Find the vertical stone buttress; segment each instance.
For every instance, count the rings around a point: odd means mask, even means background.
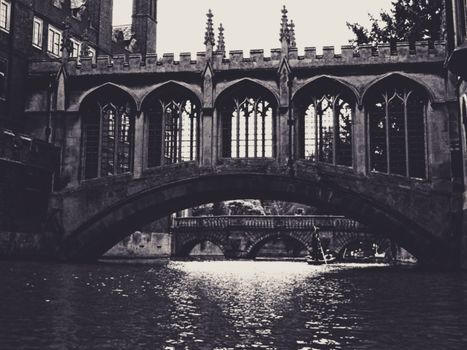
[[[138,51],[144,55],[149,54],[156,54],[156,40],[157,18],[157,0],[133,0],[132,29],[136,36]]]
[[[279,104],[276,128],[276,150],[275,150],[278,161],[282,164],[286,162],[291,167],[294,156],[293,144],[294,140],[293,132],[294,128],[291,100],[290,102],[292,84],[293,80],[292,73],[289,63],[289,53],[291,46],[291,42],[295,43],[295,38],[292,32],[293,37],[291,41],[291,28],[293,30],[288,23],[287,10],[284,5],[282,12],[282,16],[280,32],[281,52],[281,62],[278,71],[279,95]]]
[[[202,117],[201,122],[201,152],[200,156],[201,164],[205,166],[214,165],[215,161],[214,147],[216,138],[216,126],[214,118],[214,87],[213,83],[214,73],[212,63],[213,65],[213,51],[215,43],[215,37],[212,18],[214,17],[210,9],[207,15],[207,24],[205,36],[206,55],[205,58],[206,60],[205,67],[202,73],[203,85]]]

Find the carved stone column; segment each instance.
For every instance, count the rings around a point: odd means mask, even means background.
[[[293,122],[292,107],[290,99],[291,99],[291,71],[288,62],[288,57],[283,57],[278,73],[279,75],[279,89],[280,93],[279,100],[279,104],[276,127],[276,157],[280,163],[286,163],[292,160],[294,155],[293,148]]]
[[[135,178],[141,177],[145,166],[145,143],[146,145],[145,138],[144,121],[145,119],[144,112],[137,112],[135,119],[134,132],[134,151],[133,170],[133,174]]]
[[[355,171],[360,174],[366,174],[368,169],[367,152],[367,145],[369,145],[368,137],[365,125],[365,111],[363,107],[357,106],[355,108],[354,114],[352,131],[353,151],[352,155],[354,160],[353,162]]]

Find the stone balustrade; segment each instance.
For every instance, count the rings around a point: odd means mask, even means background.
[[[365,231],[366,227],[358,222],[341,216],[248,216],[208,216],[192,217],[174,218],[172,226],[172,230],[201,230],[230,229],[235,229],[235,228],[248,230],[263,229],[307,230],[312,231],[315,226],[322,230],[345,231]]]

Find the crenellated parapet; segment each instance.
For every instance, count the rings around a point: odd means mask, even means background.
[[[317,54],[316,47],[306,47],[303,55],[299,55],[296,47],[289,48],[288,53],[289,64],[291,68],[306,68],[371,65],[402,64],[411,64],[433,62],[442,62],[445,58],[445,44],[440,41],[431,45],[427,42],[418,42],[412,47],[407,42],[401,42],[393,47],[388,44],[381,44],[376,48],[369,45],[363,45],[356,49],[352,46],[342,46],[338,54],[333,46],[324,46],[321,54]],[[99,56],[94,60],[90,57],[82,57],[78,60],[71,58],[67,64],[67,73],[72,76],[123,74],[154,73],[199,72],[203,71],[208,59],[206,52],[199,52],[194,55],[190,53],[182,53],[176,58],[174,54],[166,53],[161,56],[149,54],[144,57],[139,54],[108,56]],[[249,51],[249,57],[246,57],[243,51],[239,50],[230,51],[227,56],[224,51],[215,51],[212,55],[212,63],[214,71],[278,69],[283,55],[281,49],[272,49],[267,57],[263,49],[255,49]],[[57,71],[60,65],[59,61],[30,61],[30,71],[32,75]]]

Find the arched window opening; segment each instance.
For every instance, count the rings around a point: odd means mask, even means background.
[[[149,110],[148,167],[154,167],[162,164],[171,164],[195,160],[198,159],[199,129],[199,105],[192,99],[186,97],[181,99],[160,99],[151,103]]]
[[[103,105],[98,103],[90,104],[84,109],[83,124],[83,165],[82,178],[89,179],[100,177],[109,176],[131,172],[132,168],[133,141],[134,129],[134,118],[132,114],[132,109],[129,103],[119,105],[110,102]]]
[[[426,99],[423,94],[416,90],[397,88],[381,92],[373,98],[369,108],[370,159],[371,170],[374,171],[416,178],[426,178],[425,114]]]
[[[338,165],[348,166],[352,166],[352,116],[353,112],[351,103],[349,98],[345,98],[339,94],[332,94],[328,93],[318,97],[312,97],[311,103],[305,106],[305,110],[301,119],[301,137],[303,157],[308,160]]]
[[[244,98],[233,98],[232,102],[223,109],[222,113],[223,117],[222,121],[223,129],[223,157],[228,158],[268,158],[273,157],[273,137],[274,111],[272,103],[264,97],[248,97]]]

